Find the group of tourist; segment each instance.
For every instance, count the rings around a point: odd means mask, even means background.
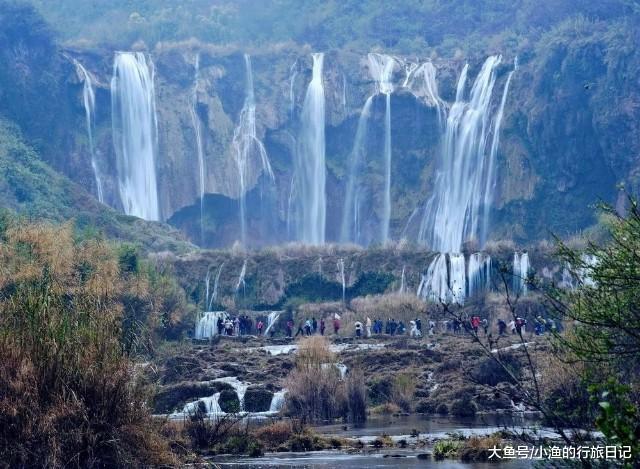
[[[231,316],[221,317],[218,318],[216,326],[218,335],[237,336],[250,335],[253,331],[253,320],[247,315],[242,315],[232,318]],[[259,320],[256,326],[258,334],[261,335],[263,331],[264,325],[263,321]]]
[[[402,321],[390,317],[385,321],[379,318],[372,320],[368,316],[364,323],[360,321],[354,322],[354,336],[359,337],[370,337],[374,335],[402,336],[407,334],[411,337],[423,337],[422,321],[419,317],[409,321],[409,327]],[[341,317],[336,313],[333,318],[328,320],[323,317],[319,321],[314,317],[302,320],[298,325],[295,335],[293,333],[295,326],[294,320],[290,319],[286,322],[286,337],[311,336],[317,334],[324,336],[327,330],[327,324],[331,324],[333,333],[338,336],[341,326]],[[455,334],[472,333],[479,334],[481,329],[485,336],[490,334],[490,325],[488,319],[476,315],[466,319],[455,319],[442,321],[443,331]],[[217,318],[217,331],[218,335],[235,336],[250,335],[253,331],[253,320],[247,315],[242,315],[233,318],[229,316]],[[508,322],[502,319],[497,320],[498,335],[521,334],[527,331],[527,320],[521,317],[517,317]],[[538,315],[530,332],[539,335],[558,331],[560,326],[553,318],[545,319]],[[262,319],[258,319],[256,326],[257,335],[261,335],[266,332],[267,325]],[[436,321],[428,320],[428,332],[430,336],[436,334],[437,326]],[[275,334],[277,328],[273,327],[270,331],[271,337]]]

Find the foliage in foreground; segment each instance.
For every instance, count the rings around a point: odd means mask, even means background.
[[[601,207],[606,219],[610,238],[609,242],[603,245],[590,244],[584,252],[578,252],[560,244],[560,255],[578,283],[578,288],[568,293],[557,293],[553,299],[555,308],[564,320],[572,321],[575,327],[561,342],[570,360],[579,362],[584,365],[583,379],[588,383],[592,401],[601,410],[596,420],[596,427],[603,432],[608,442],[613,445],[631,446],[635,460],[628,465],[640,464],[640,389],[638,385],[640,348],[640,212],[637,201],[630,196],[628,213],[624,216],[619,215],[614,208],[606,205]]]
[[[72,226],[16,225],[3,230],[0,246],[0,361],[3,365],[0,370],[0,464],[9,467],[127,467],[176,463],[176,459],[151,420],[146,406],[144,389],[137,384],[132,361],[126,355],[138,338],[133,336],[135,329],[123,330],[123,316],[130,313],[136,304],[149,308],[148,280],[137,272],[123,271],[112,246],[100,240],[74,241]]]

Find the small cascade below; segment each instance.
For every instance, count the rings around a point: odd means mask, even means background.
[[[296,239],[308,244],[321,245],[325,243],[326,209],[326,199],[325,186],[326,178],[325,155],[325,98],[323,80],[323,68],[324,54],[320,53],[312,54],[313,62],[312,79],[308,86],[300,118],[300,128],[294,168],[296,179],[295,185],[296,191]]]
[[[78,60],[72,59],[76,68],[76,72],[83,81],[83,104],[85,111],[86,122],[91,162],[96,184],[96,192],[99,202],[104,203],[104,196],[102,178],[98,166],[96,158],[93,136],[95,109],[95,93],[92,79],[90,74]]]
[[[453,301],[463,304],[466,293],[466,279],[465,258],[463,254],[453,253],[449,255],[450,268],[449,279],[449,284],[453,297]]]
[[[220,266],[216,275],[214,283],[214,287],[210,298],[208,301],[208,308],[206,309],[211,309],[212,304],[217,300],[219,281],[223,267],[224,267],[224,261]]]
[[[527,285],[527,280],[530,270],[529,257],[527,252],[514,252],[513,263],[513,290],[516,295],[526,295],[528,290]]]
[[[216,301],[217,297],[219,281],[223,266],[224,266],[224,261],[219,267],[215,276],[213,288],[210,295],[211,266],[208,268],[207,273],[205,277],[205,308],[208,312],[211,308],[212,304]]]
[[[384,191],[382,212],[380,241],[384,244],[388,243],[389,237],[391,206],[391,162],[392,158],[391,151],[391,95],[394,90],[392,78],[396,62],[392,56],[374,53],[368,54],[370,74],[376,82],[378,94],[385,94],[384,156]]]
[[[246,274],[247,260],[245,259],[242,266],[238,279],[235,290],[235,293],[238,294],[241,286],[243,289],[243,293],[246,287],[245,278]]]
[[[148,220],[160,220],[160,213],[156,178],[155,155],[157,143],[157,121],[155,99],[153,63],[141,52],[117,52],[115,56],[113,75],[111,82],[112,114],[113,137],[118,175],[118,187],[123,208],[126,214],[135,216]]]
[[[196,401],[188,403],[184,406],[182,413],[185,415],[192,415],[196,414],[200,406],[200,403],[203,403],[205,408],[206,413],[211,416],[218,416],[224,414],[219,404],[220,393],[215,393],[213,396],[202,398]]]
[[[210,417],[218,417],[226,414],[221,408],[219,404],[220,393],[216,393],[209,397],[204,397],[192,402],[187,403],[182,410],[182,416],[194,415],[202,403],[204,404],[206,412]],[[225,383],[231,386],[235,391],[240,403],[240,412],[244,412],[244,397],[249,384],[239,381],[237,377],[226,377],[213,380],[215,382]]]
[[[427,273],[423,275],[418,290],[417,295],[423,299],[438,302],[451,302],[463,305],[466,293],[466,277],[465,260],[464,255],[455,253],[447,254],[441,254],[436,256],[428,267]]]
[[[251,59],[249,55],[244,55],[246,74],[245,102],[241,111],[238,124],[234,131],[232,143],[234,150],[236,163],[238,171],[239,203],[241,234],[241,241],[243,246],[247,246],[246,207],[246,200],[247,184],[251,177],[252,163],[253,159],[257,160],[254,164],[260,164],[263,172],[267,174],[273,182],[275,179],[265,147],[257,135],[256,126],[256,110]]]
[[[210,296],[209,292],[210,288],[211,270],[211,265],[207,270],[207,272],[205,278],[205,293],[204,310],[208,310]]]
[[[428,299],[435,302],[448,301],[451,296],[451,292],[449,286],[446,254],[438,254],[433,260],[429,266],[426,275],[423,276],[419,286],[417,294],[424,299]]]
[[[346,301],[346,285],[345,270],[344,259],[340,258],[337,263],[337,267],[340,275],[340,279],[342,288],[342,300],[344,304]]]
[[[276,324],[278,320],[281,313],[281,311],[273,311],[271,312],[270,312],[267,318],[267,325],[264,331],[264,335],[266,336],[269,332],[274,324]]]
[[[194,65],[194,84],[192,90],[191,101],[191,105],[189,109],[195,136],[196,152],[198,158],[199,178],[200,213],[200,241],[202,246],[204,242],[204,204],[205,182],[205,176],[204,155],[200,120],[197,113],[198,92],[200,69],[200,54],[195,54]]]
[[[360,212],[362,201],[369,198],[362,193],[367,190],[361,182],[361,177],[365,172],[364,167],[366,160],[366,147],[368,135],[368,122],[374,95],[367,97],[359,118],[354,142],[350,156],[350,167],[343,210],[343,214],[340,237],[340,241],[344,243],[351,242],[363,245],[368,244],[362,234],[360,220],[361,219]]]
[[[288,390],[284,389],[275,393],[274,392],[268,413],[276,413],[280,411],[284,407],[285,401],[285,396]]]
[[[219,319],[225,320],[229,315],[223,311],[217,311],[215,312],[205,312],[196,324],[195,335],[195,339],[200,340],[206,340],[218,335],[217,324]]]
[[[488,255],[480,252],[472,254],[469,258],[468,269],[468,296],[471,297],[482,293],[488,290],[491,285],[491,257]]]
[[[401,274],[401,283],[399,288],[398,293],[401,294],[405,293],[405,266],[403,266]]]

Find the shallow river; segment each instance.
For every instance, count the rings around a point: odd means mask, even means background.
[[[364,452],[355,452],[336,450],[299,453],[268,453],[262,458],[216,458],[214,462],[222,467],[238,467],[254,469],[263,468],[285,468],[296,467],[319,468],[384,468],[435,467],[441,469],[481,469],[499,467],[518,469],[531,467],[531,461],[513,461],[501,464],[489,463],[464,463],[456,461],[436,461],[419,459],[418,455],[432,452],[432,443],[425,447],[414,449],[398,449],[392,448],[380,450],[369,449]],[[410,443],[416,439],[409,436],[418,432],[421,439],[445,438],[449,432],[458,432],[465,435],[488,434],[503,428],[519,431],[538,431],[536,423],[531,419],[508,416],[480,416],[468,419],[413,415],[397,417],[370,417],[363,427],[346,426],[341,424],[314,427],[317,432],[326,435],[336,435],[346,438],[356,438],[366,443],[372,441],[379,436],[388,435],[395,441],[406,440]],[[542,433],[547,433],[547,429],[542,429]]]

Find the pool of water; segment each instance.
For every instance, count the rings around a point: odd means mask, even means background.
[[[262,458],[216,457],[214,462],[223,467],[239,467],[251,469],[300,467],[305,468],[386,468],[435,467],[441,469],[486,469],[494,467],[518,469],[532,467],[531,461],[515,460],[499,464],[493,463],[464,463],[457,461],[434,461],[430,459],[421,459],[420,455],[431,453],[434,439],[446,438],[448,433],[460,433],[464,435],[486,435],[502,429],[517,431],[537,432],[549,436],[550,429],[541,429],[537,424],[536,420],[529,417],[504,415],[485,415],[467,418],[438,417],[418,415],[403,416],[372,416],[361,426],[337,424],[315,426],[314,430],[322,435],[356,439],[368,443],[383,435],[389,436],[395,441],[406,440],[410,445],[418,439],[412,435],[419,434],[419,439],[431,441],[423,447],[407,449],[390,448],[381,450],[367,449],[361,452],[336,450],[295,453],[268,453]]]
[[[499,464],[491,463],[465,463],[454,461],[442,461],[424,460],[417,458],[422,452],[418,450],[391,450],[386,451],[363,453],[349,453],[341,451],[322,451],[302,453],[269,453],[261,458],[238,458],[218,459],[214,462],[221,467],[253,469],[266,468],[337,468],[354,469],[377,468],[401,468],[434,467],[440,469],[486,469],[500,467],[500,468],[517,469],[528,468],[532,466],[530,461],[517,460]]]

